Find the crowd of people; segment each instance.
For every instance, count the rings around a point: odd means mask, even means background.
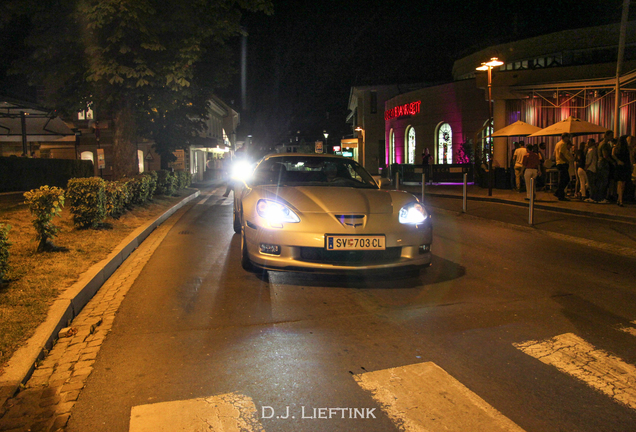
[[[514,189],[521,192],[523,184],[527,185],[527,201],[531,196],[530,179],[535,179],[537,188],[545,184],[546,171],[554,165],[558,173],[558,181],[555,196],[559,201],[581,200],[586,202],[604,204],[615,203],[619,206],[623,206],[626,190],[634,190],[634,202],[636,199],[636,137],[625,135],[615,138],[612,131],[607,131],[600,143],[592,138],[574,144],[569,133],[562,134],[561,139],[556,145],[553,154],[550,158],[546,158],[544,142],[538,145],[516,143],[511,163],[514,168]]]

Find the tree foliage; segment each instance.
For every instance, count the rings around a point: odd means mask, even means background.
[[[29,18],[30,31],[27,42],[32,52],[14,65],[13,71],[28,75],[31,84],[46,88],[47,104],[68,116],[90,104],[99,119],[111,119],[114,129],[115,164],[121,168],[115,175],[133,175],[135,169],[133,144],[137,135],[155,140],[159,154],[167,155],[204,127],[199,119],[206,117],[208,99],[214,89],[227,84],[233,70],[228,43],[232,38],[241,34],[241,11],[272,13],[271,0],[193,0],[186,2],[151,0],[68,0],[64,1],[8,0],[3,16],[18,19]]]

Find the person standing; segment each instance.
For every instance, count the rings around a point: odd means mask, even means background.
[[[423,171],[425,175],[425,180],[430,183],[430,167],[432,159],[432,155],[430,153],[428,148],[425,148],[423,153],[422,154],[422,159]]]
[[[611,154],[613,135],[613,131],[609,130],[605,134],[603,139],[599,144],[597,151],[598,163],[597,161],[596,182],[596,190],[597,196],[592,198],[597,202],[605,204],[610,203],[606,198],[608,190],[610,169],[610,166],[612,162]]]
[[[598,158],[596,144],[595,140],[591,137],[588,141],[586,154],[585,159],[585,170],[588,181],[590,192],[590,196],[584,201],[592,203],[596,202],[595,199],[597,195],[596,188],[596,175]]]
[[[575,190],[575,197],[580,200],[584,200],[589,198],[588,189],[589,184],[586,171],[586,152],[587,148],[584,142],[580,142],[577,150],[575,151],[574,160],[576,172],[578,189]]]
[[[554,196],[558,198],[559,201],[570,201],[565,196],[565,191],[570,181],[569,166],[572,161],[572,156],[570,152],[571,140],[569,133],[563,133],[560,140],[555,147],[555,155],[556,167],[559,173],[558,186]]]
[[[519,148],[516,149],[513,155],[514,161],[514,166],[516,186],[516,190],[521,193],[521,180],[523,173],[524,168],[523,167],[523,158],[528,152],[523,141],[519,141]]]
[[[631,171],[630,154],[627,139],[628,135],[622,135],[619,139],[612,152],[612,156],[616,163],[615,168],[614,177],[617,187],[617,205],[623,207],[623,198],[626,182],[630,181]]]
[[[541,161],[539,154],[533,150],[533,146],[529,143],[526,148],[527,152],[523,158],[522,163],[526,188],[527,197],[524,199],[530,200],[532,196],[533,192],[532,187],[532,179],[536,179],[538,175]],[[536,183],[535,185],[535,191],[536,189]]]

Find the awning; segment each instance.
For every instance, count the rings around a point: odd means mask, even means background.
[[[59,117],[52,118],[39,116],[25,115],[26,137],[27,142],[40,142],[75,141],[75,132],[68,127]],[[0,116],[0,142],[22,142],[23,138],[22,124],[20,116],[12,116],[8,117]]]

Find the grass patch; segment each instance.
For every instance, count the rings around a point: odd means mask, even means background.
[[[53,220],[54,224],[60,228],[58,235],[53,241],[54,245],[67,250],[54,252],[36,252],[38,243],[35,239],[36,232],[31,222],[32,218],[27,206],[23,204],[5,205],[0,206],[0,222],[12,225],[9,235],[10,247],[9,270],[5,276],[5,283],[0,285],[0,376],[2,368],[15,352],[34,332],[37,327],[45,320],[50,306],[58,295],[78,280],[80,275],[96,263],[104,259],[135,229],[160,215],[194,191],[190,189],[181,191],[181,196],[174,197],[156,196],[145,205],[136,207],[116,220],[109,218],[97,229],[74,229],[71,212],[66,208],[62,211],[61,217]]]

